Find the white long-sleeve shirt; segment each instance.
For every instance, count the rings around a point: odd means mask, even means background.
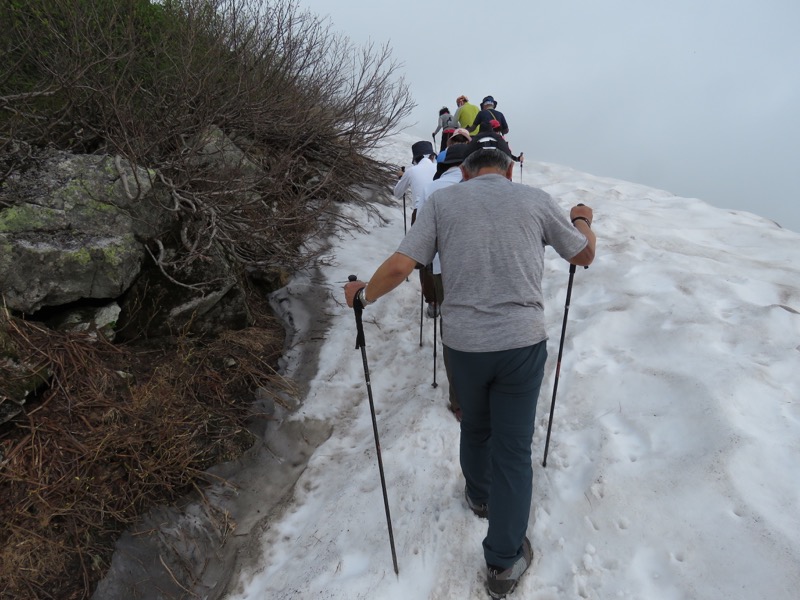
[[[418,209],[420,200],[423,197],[425,186],[432,181],[436,171],[436,163],[425,156],[420,162],[405,169],[403,176],[399,179],[394,188],[393,194],[397,198],[402,198],[406,191],[411,190],[412,198],[411,204],[413,209]]]

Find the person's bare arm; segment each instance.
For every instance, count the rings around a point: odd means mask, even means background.
[[[590,207],[583,205],[579,205],[572,208],[570,212],[570,218],[575,226],[587,239],[587,245],[583,250],[573,257],[569,259],[569,263],[579,266],[588,266],[593,262],[595,255],[596,237],[591,228],[591,224],[593,217],[593,212]]]
[[[395,252],[378,268],[369,281],[368,288],[365,292],[367,302],[371,303],[396,288],[415,269],[416,261],[401,253]],[[347,283],[344,287],[346,301],[349,308],[353,306],[354,297],[359,290],[367,286],[365,282],[358,280]]]

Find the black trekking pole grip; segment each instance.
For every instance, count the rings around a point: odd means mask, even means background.
[[[372,422],[374,438],[384,503],[390,546],[395,574],[400,575],[398,566],[389,505],[377,425],[377,422],[371,385],[362,320],[363,305],[358,298],[354,298],[353,305],[357,329],[356,349],[360,348],[361,352]],[[352,274],[348,276],[348,281],[356,281],[357,277]]]
[[[358,298],[354,298],[353,305],[357,330],[357,335],[355,349],[363,348],[365,345],[365,340],[362,320],[363,306]],[[348,276],[348,281],[357,281],[357,276],[352,274]]]

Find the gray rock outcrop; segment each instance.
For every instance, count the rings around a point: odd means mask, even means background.
[[[4,207],[0,211],[0,291],[8,308],[30,314],[46,306],[58,306],[84,299],[112,299],[121,295],[131,284],[139,273],[145,256],[145,249],[137,234],[145,234],[153,228],[136,217],[135,205],[150,193],[152,174],[142,168],[132,169],[128,163],[108,156],[74,155],[53,151],[37,161],[36,168],[11,173],[0,189]]]

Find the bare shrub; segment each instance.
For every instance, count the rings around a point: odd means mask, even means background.
[[[19,141],[81,152],[117,153],[158,173],[163,208],[179,215],[182,246],[178,255],[168,260],[153,239],[152,255],[167,272],[179,278],[180,267],[202,258],[204,250],[217,242],[240,263],[257,268],[296,268],[313,259],[302,243],[316,233],[333,200],[355,200],[352,185],[390,182],[390,169],[369,157],[368,152],[393,132],[414,106],[388,47],[357,47],[331,31],[329,24],[287,0],[263,3],[253,0],[166,0],[157,4],[144,0],[10,0],[0,8],[2,36],[0,63],[10,67],[0,77],[0,152],[7,172],[17,166]]]

